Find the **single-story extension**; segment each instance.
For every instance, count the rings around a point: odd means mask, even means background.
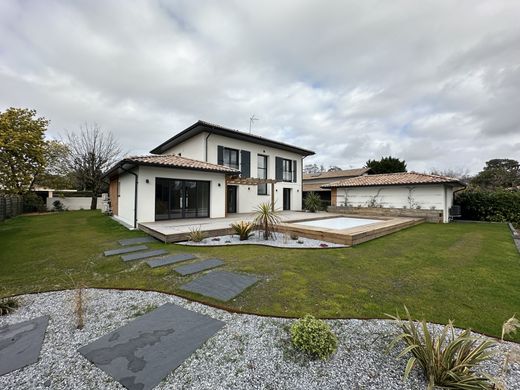
[[[311,173],[303,173],[303,198],[310,192],[317,192],[324,203],[330,206],[331,202],[331,188],[323,188],[322,186],[344,179],[371,174],[371,168],[365,168],[357,168],[345,170],[339,170]]]
[[[152,155],[128,157],[118,162],[104,175],[109,181],[109,196],[112,213],[115,219],[128,226],[135,228],[141,223],[173,219],[225,217],[229,214],[253,212],[259,204],[269,202],[284,210],[301,210],[302,198],[302,175],[303,159],[315,152],[295,146],[202,121],[198,121],[151,150]]]
[[[457,179],[449,177],[412,172],[403,172],[405,173],[377,174],[345,179],[328,184],[321,187],[331,189],[332,206],[361,208],[365,207],[386,209],[421,210],[437,210],[441,215],[442,222],[449,222],[449,211],[453,204],[453,197],[454,193],[465,188],[465,184]]]

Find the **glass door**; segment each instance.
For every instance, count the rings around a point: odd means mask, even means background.
[[[205,217],[209,217],[209,182],[203,181],[196,181],[156,178],[155,220],[161,220],[187,218]]]

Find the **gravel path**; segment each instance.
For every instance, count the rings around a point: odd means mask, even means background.
[[[174,296],[152,292],[105,290],[90,289],[85,292],[87,312],[85,329],[76,331],[72,311],[74,293],[66,291],[22,296],[23,306],[10,316],[0,317],[0,326],[34,318],[46,314],[50,315],[49,325],[38,363],[0,377],[0,389],[123,389],[121,385],[85,359],[77,352],[78,348],[117,328],[154,307],[169,302],[226,322],[226,326],[198,350],[160,384],[156,389],[389,389],[425,389],[424,381],[416,370],[409,381],[402,382],[405,359],[396,360],[396,352],[386,355],[384,351],[392,334],[396,332],[395,325],[389,321],[377,320],[338,320],[328,321],[340,340],[337,353],[327,362],[309,360],[291,347],[287,330],[291,320],[233,314]],[[507,377],[508,389],[520,389],[520,363],[512,364]],[[496,374],[501,362],[498,357],[485,366],[492,374]],[[510,348],[520,353],[520,346],[512,343],[502,343],[499,348],[503,350]]]
[[[262,245],[283,248],[336,248],[343,248],[347,246],[325,241],[316,240],[300,236],[297,240],[290,239],[290,236],[282,233],[274,233],[274,238],[267,240],[264,239],[259,231],[254,231],[254,233],[248,240],[240,241],[238,235],[227,235],[210,238],[206,238],[199,242],[187,241],[175,243],[180,245],[197,246],[216,246],[239,245]]]

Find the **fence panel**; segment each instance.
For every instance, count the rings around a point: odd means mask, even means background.
[[[22,213],[23,207],[23,199],[21,195],[0,194],[0,221],[4,221],[5,219],[13,217]]]

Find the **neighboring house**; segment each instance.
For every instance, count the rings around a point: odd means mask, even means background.
[[[333,182],[345,179],[369,174],[372,170],[369,168],[357,168],[353,169],[322,172],[312,173],[304,173],[303,178],[303,198],[310,192],[317,192],[323,202],[330,206],[331,203],[331,188],[322,188],[323,185],[331,184]]]
[[[380,174],[356,177],[342,180],[323,186],[332,190],[332,206],[369,207],[408,209],[438,210],[442,212],[442,222],[449,222],[449,211],[453,203],[453,193],[465,188],[465,184],[457,179],[449,177],[411,172],[406,173]]]
[[[111,181],[109,193],[113,215],[123,223],[136,227],[138,223],[181,218],[224,218],[227,214],[252,212],[262,202],[274,202],[276,208],[287,210],[301,210],[303,158],[315,153],[305,149],[202,121],[198,121],[152,150],[153,155],[130,157],[121,160],[104,175]]]

